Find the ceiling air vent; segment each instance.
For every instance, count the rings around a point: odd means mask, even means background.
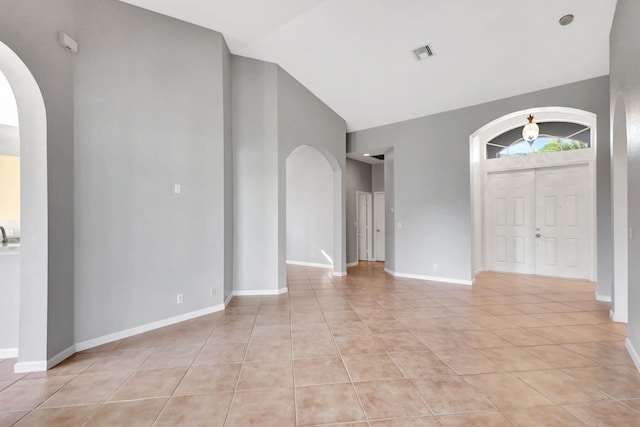
[[[427,45],[419,47],[419,48],[413,50],[413,53],[418,61],[424,60],[430,57],[434,56],[434,52],[431,46],[427,44]]]

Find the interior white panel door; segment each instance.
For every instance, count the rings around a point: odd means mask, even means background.
[[[374,249],[376,261],[385,261],[385,196],[384,192],[375,192],[374,197]]]
[[[534,170],[497,172],[488,174],[485,197],[486,205],[485,217],[486,221],[486,241],[487,269],[494,271],[528,274],[535,274],[535,239],[534,235],[535,221],[535,174]]]
[[[536,169],[536,274],[550,276],[584,279],[591,279],[592,247],[592,193],[588,164]]]
[[[358,245],[358,260],[372,261],[373,253],[371,233],[372,213],[372,195],[368,193],[358,193],[357,198],[357,223]]]

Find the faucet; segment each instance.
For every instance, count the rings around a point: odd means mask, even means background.
[[[7,246],[9,242],[6,232],[4,228],[5,227],[0,226],[1,240],[1,245],[3,246]]]

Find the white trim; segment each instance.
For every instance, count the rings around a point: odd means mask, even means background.
[[[340,277],[347,276],[347,272],[346,271],[338,272],[334,272],[336,271],[332,272],[332,275],[335,276]]]
[[[76,353],[76,347],[77,346],[73,345],[65,349],[47,360],[47,370],[55,366],[71,356]]]
[[[359,261],[354,261],[356,262],[348,263],[346,266],[347,268],[357,266],[359,263]]]
[[[224,310],[224,303],[214,306],[164,319],[139,326],[88,340],[82,342],[76,343],[75,347],[76,351],[81,351],[122,339],[177,323]]]
[[[0,349],[0,359],[8,359],[17,358],[18,356],[18,348],[7,348],[5,349]]]
[[[612,300],[611,296],[601,295],[596,292],[596,299],[597,301],[606,302],[611,302]]]
[[[227,308],[230,303],[234,296],[234,295],[233,291],[227,298],[224,302],[225,309]]]
[[[278,295],[283,294],[288,292],[288,288],[287,287],[281,288],[274,290],[244,290],[234,291],[233,296],[267,296]]]
[[[331,264],[313,263],[309,262],[295,261],[287,260],[286,263],[290,265],[304,266],[308,267],[327,268],[333,268],[333,265]]]
[[[384,270],[387,273],[395,276],[395,271],[394,271],[390,269],[385,267]]]
[[[625,346],[627,349],[637,369],[640,371],[640,356],[638,352],[636,350],[628,337],[625,340]]]
[[[43,372],[47,370],[47,361],[36,361],[34,362],[19,362],[14,365],[14,373],[24,373],[39,372]]]
[[[444,283],[457,284],[471,286],[472,284],[472,280],[458,279],[441,277],[437,276],[429,276],[395,272],[386,268],[385,267],[385,272],[389,273],[396,277],[405,278],[415,279],[419,280],[432,281]]]

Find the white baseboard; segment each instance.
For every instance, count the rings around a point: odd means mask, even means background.
[[[333,268],[333,265],[331,264],[314,263],[308,262],[295,261],[287,260],[286,263],[290,265],[304,266],[308,267],[325,268]]]
[[[627,349],[637,369],[640,371],[640,355],[636,350],[628,337],[627,337],[625,341],[625,346]]]
[[[224,302],[224,306],[226,308],[230,303],[233,298],[234,294],[233,291],[227,298]]]
[[[224,310],[224,304],[220,304],[218,305],[187,313],[132,328],[110,334],[81,342],[75,344],[76,351],[81,351],[95,347],[142,333],[157,329],[177,323]]]
[[[76,347],[77,346],[73,345],[60,352],[47,360],[47,370],[55,366],[71,356],[76,353]]]
[[[354,262],[346,264],[346,266],[347,268],[357,266],[359,263],[359,261],[355,261],[357,262]]]
[[[0,359],[8,359],[17,358],[18,356],[18,348],[8,348],[6,349],[0,349]]]
[[[341,272],[332,272],[332,275],[335,276],[341,277],[343,276],[347,276],[347,272],[345,271]]]
[[[39,372],[43,372],[47,370],[47,360],[42,361],[26,362],[19,362],[14,365],[14,373],[24,373]]]
[[[601,294],[596,293],[596,299],[597,301],[606,302],[611,302],[612,300],[611,296],[599,295]]]
[[[270,296],[283,294],[288,292],[288,288],[287,287],[281,288],[274,290],[241,290],[233,292],[233,296]]]
[[[445,283],[456,284],[471,286],[472,284],[471,280],[458,279],[448,278],[436,276],[430,276],[420,275],[405,273],[399,273],[386,268],[384,271],[396,277],[430,281]]]

